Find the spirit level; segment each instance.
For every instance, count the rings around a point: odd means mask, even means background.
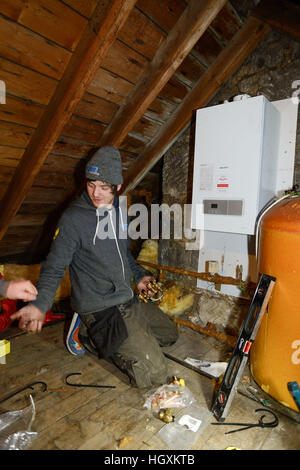
[[[267,306],[276,280],[276,278],[262,273],[247,314],[240,331],[238,339],[229,362],[212,408],[212,412],[215,418],[219,421],[224,421],[227,415],[237,387],[244,369],[249,357],[249,353]]]

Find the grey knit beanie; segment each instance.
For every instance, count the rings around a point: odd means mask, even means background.
[[[114,185],[118,185],[123,183],[122,171],[122,167],[121,156],[119,151],[116,147],[110,146],[104,146],[96,151],[91,160],[87,163],[85,173],[87,179],[93,180],[97,180],[109,183]]]

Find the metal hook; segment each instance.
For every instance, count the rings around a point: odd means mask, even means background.
[[[266,416],[266,414],[262,415],[259,419],[259,423],[258,426],[261,427],[275,427],[277,426],[279,422],[278,418],[274,412],[268,409],[264,408],[259,408],[261,409],[256,409],[255,412],[259,412],[260,411],[265,412],[271,414],[274,418],[274,420],[265,422],[264,419]]]
[[[18,394],[27,389],[29,389],[34,390],[33,386],[37,384],[41,384],[42,386],[42,390],[43,392],[47,390],[47,385],[46,383],[41,381],[37,381],[27,385],[24,387],[18,390],[7,396],[1,400],[0,399],[0,403],[2,403],[7,400]]]
[[[264,409],[260,408],[261,409],[256,409],[255,412],[258,412],[263,411],[263,412],[271,414],[274,418],[274,420],[272,421],[265,422],[264,419],[266,416],[266,414],[260,416],[259,421],[256,423],[240,423],[226,422],[228,423],[220,422],[212,423],[210,424],[217,425],[224,425],[239,426],[243,426],[241,428],[229,431],[224,434],[229,434],[249,429],[255,427],[262,427],[260,428],[269,427],[275,427],[278,425],[279,421],[277,416],[271,410],[263,408]]]
[[[102,388],[117,388],[114,386],[102,385],[84,384],[80,384],[72,383],[68,382],[68,378],[75,375],[81,375],[81,373],[71,373],[67,375],[65,379],[65,382],[67,385],[79,387],[85,387]]]

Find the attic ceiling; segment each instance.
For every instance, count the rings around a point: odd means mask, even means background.
[[[272,27],[281,29],[299,39],[299,8],[294,1],[263,0],[251,13],[247,20],[242,21],[229,1],[222,0],[0,0],[0,81],[6,92],[6,104],[0,104],[0,259],[43,250],[39,242],[43,233],[50,230],[51,223],[80,187],[79,174],[94,149],[102,145],[116,145],[121,151],[124,173],[123,193],[127,194],[135,188],[155,188],[158,184],[160,158],[190,122],[195,109],[206,105],[257,46]]]

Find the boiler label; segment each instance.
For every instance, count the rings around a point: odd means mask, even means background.
[[[213,188],[213,177],[214,169],[212,164],[201,164],[200,167],[200,188],[198,189],[205,191],[211,191]]]
[[[225,165],[217,168],[216,182],[217,190],[221,192],[225,192],[229,189],[230,185],[229,180],[229,167]]]

